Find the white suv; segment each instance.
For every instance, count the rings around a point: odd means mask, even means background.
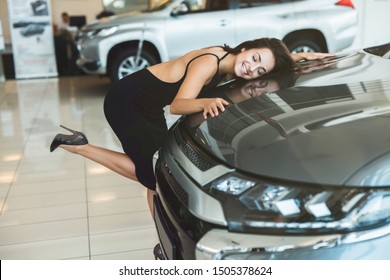
[[[115,81],[135,71],[153,64],[176,58],[193,49],[216,45],[228,44],[233,47],[243,41],[263,37],[275,37],[283,40],[292,52],[309,51],[335,52],[346,48],[352,44],[357,31],[357,13],[351,0],[213,0],[190,0],[186,1],[168,0],[161,0],[145,11],[139,11],[113,17],[86,26],[77,34],[76,43],[79,53],[78,66],[89,74],[109,75],[111,79]]]

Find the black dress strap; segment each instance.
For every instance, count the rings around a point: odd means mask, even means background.
[[[186,77],[189,65],[196,59],[203,56],[208,55],[212,55],[216,57],[217,59],[217,70],[216,74],[218,74],[219,70],[219,65],[220,61],[226,57],[229,53],[224,54],[220,59],[216,54],[210,53],[203,53],[205,54],[201,54],[193,58],[187,63],[186,68],[184,74],[182,78],[183,80]]]
[[[219,59],[218,63],[226,57],[229,53],[227,52]]]

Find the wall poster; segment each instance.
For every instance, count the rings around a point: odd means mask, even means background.
[[[49,77],[53,77],[58,75],[57,70],[54,46],[54,41],[51,14],[50,0],[8,0],[10,26],[12,43],[12,48],[16,78],[26,78]]]

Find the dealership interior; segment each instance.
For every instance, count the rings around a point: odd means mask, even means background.
[[[11,72],[15,70],[12,64],[17,62],[15,56],[11,62],[13,38],[10,29],[10,7],[6,0],[0,0],[1,12],[0,54],[2,58],[0,64],[0,259],[77,260],[105,260],[154,259],[153,249],[158,242],[158,236],[146,200],[146,189],[140,184],[121,176],[98,164],[60,149],[50,152],[49,148],[54,136],[58,133],[68,133],[59,126],[63,125],[85,133],[90,143],[121,152],[121,145],[105,119],[102,106],[105,95],[112,83],[109,77],[101,75],[88,75],[76,67],[72,73],[61,74],[57,73],[48,77],[19,77]],[[355,49],[389,42],[387,28],[390,24],[387,12],[390,7],[390,0],[354,0],[359,16],[358,33],[353,44],[347,49]],[[59,23],[61,12],[66,11],[71,15],[85,14],[87,23],[95,20],[95,16],[105,8],[101,3],[114,1],[89,0],[77,1],[51,0],[51,19],[54,24]],[[166,116],[169,127],[177,118],[166,111]],[[141,1],[133,1],[140,5],[149,5],[147,0]]]

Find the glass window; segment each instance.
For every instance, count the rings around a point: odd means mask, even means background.
[[[128,12],[137,11],[142,11],[148,9],[148,1],[144,0],[103,0],[102,5],[103,3],[103,10],[106,11],[110,11],[116,14],[120,14]]]
[[[210,11],[218,11],[225,10],[229,9],[229,0],[187,0],[183,2],[187,7],[189,12]]]
[[[229,8],[229,1],[227,0],[217,0],[211,1],[209,0],[210,4],[210,8],[209,9],[213,11],[224,10],[230,9]]]
[[[291,2],[290,1],[282,0],[241,0],[240,2],[240,6],[238,7],[242,8],[255,7],[269,5],[279,4],[287,2]]]

